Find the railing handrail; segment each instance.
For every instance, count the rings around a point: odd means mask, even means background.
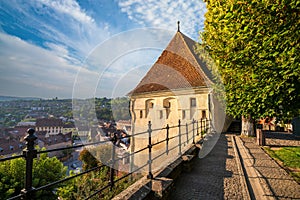
[[[148,162],[140,167],[125,175],[121,177],[114,181],[114,170],[111,170],[110,174],[111,176],[109,184],[96,191],[85,199],[88,199],[108,188],[112,188],[116,182],[117,182],[142,169],[148,165],[148,173],[147,177],[150,179],[153,179],[152,162],[170,151],[174,149],[179,148],[179,156],[182,152],[181,146],[182,146],[181,136],[186,135],[186,143],[189,143],[190,140],[193,140],[193,144],[195,144],[195,137],[199,135],[199,127],[201,133],[206,131],[209,127],[209,119],[205,118],[206,119],[194,120],[194,119],[189,122],[181,123],[181,120],[178,121],[178,125],[169,126],[169,123],[165,127],[153,129],[151,127],[151,121],[148,122],[148,127],[147,131],[137,133],[125,136],[131,138],[139,135],[148,133],[148,145],[134,152],[129,153],[124,156],[117,158],[114,157],[115,151],[115,145],[113,145],[113,150],[111,169],[113,169],[115,163],[125,158],[128,158],[132,156],[148,149]],[[101,165],[69,177],[49,183],[38,188],[32,188],[32,162],[35,157],[39,154],[65,150],[70,149],[74,149],[88,146],[97,145],[108,143],[111,143],[111,140],[107,140],[83,144],[60,148],[46,150],[42,150],[38,151],[34,148],[34,142],[37,138],[34,134],[34,129],[28,129],[28,134],[25,138],[27,147],[24,150],[22,155],[12,156],[4,158],[0,158],[0,162],[2,162],[19,158],[25,158],[26,162],[26,178],[25,187],[19,195],[9,198],[11,199],[15,199],[19,198],[30,199],[32,194],[37,191],[46,189],[53,186],[83,175],[88,173],[100,169],[106,165]],[[163,139],[152,144],[152,131],[160,131],[162,130],[166,130],[166,138]],[[166,141],[166,151],[152,158],[152,148],[157,145],[162,143]],[[168,145],[170,141],[178,137],[179,144],[169,149]],[[168,130],[178,128],[178,134],[170,137]],[[185,126],[186,130],[182,132],[180,128]],[[191,138],[189,138],[189,133],[193,134]],[[196,135],[195,132],[195,123],[196,125]],[[188,128],[192,125],[192,129]],[[200,127],[198,126],[200,121]]]

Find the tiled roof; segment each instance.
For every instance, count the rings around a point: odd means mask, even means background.
[[[37,119],[36,122],[36,127],[62,127],[63,125],[63,124],[62,120],[54,118],[39,118],[41,119]]]
[[[63,128],[75,128],[75,125],[73,124],[65,124],[64,123]]]
[[[194,49],[196,42],[186,36],[180,32],[177,32],[166,48],[156,62],[151,68],[146,75],[140,82],[134,90],[129,93],[129,95],[133,95],[143,93],[164,91],[182,89],[192,88],[199,87],[206,87],[211,81],[211,76],[210,72],[202,61],[198,57],[194,51]]]
[[[49,135],[49,137],[46,137],[46,132],[44,131],[39,131],[41,132],[37,132],[36,134],[38,138],[38,140],[39,140],[43,141],[45,145],[49,145],[61,143],[66,142],[71,140],[71,135],[70,133],[65,135],[61,134],[62,133],[55,135]]]
[[[0,156],[3,155],[15,153],[19,153],[22,152],[23,148],[25,148],[25,144],[24,143],[17,140],[10,140],[3,138],[1,139],[0,140]]]
[[[27,134],[27,130],[30,128],[36,128],[32,126],[16,126],[15,125],[14,130],[15,135],[22,136],[20,137],[25,137]]]

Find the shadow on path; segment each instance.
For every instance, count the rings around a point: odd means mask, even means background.
[[[219,139],[214,147],[210,153],[203,158],[196,157],[193,162],[193,167],[191,171],[182,173],[175,182],[174,189],[171,193],[169,199],[175,200],[200,199],[224,199],[224,196],[230,196],[229,192],[223,188],[229,188],[230,186],[239,185],[233,182],[240,180],[238,179],[230,181],[223,181],[227,178],[232,178],[234,173],[239,173],[236,171],[232,171],[228,165],[232,165],[234,168],[235,162],[233,151],[231,144],[230,138],[223,134],[221,134]],[[238,188],[231,188],[232,191],[236,189],[238,190]]]

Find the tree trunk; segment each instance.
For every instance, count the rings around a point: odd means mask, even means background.
[[[250,136],[255,136],[254,127],[253,121],[251,117],[250,116],[246,117],[242,116],[242,122],[241,135]]]

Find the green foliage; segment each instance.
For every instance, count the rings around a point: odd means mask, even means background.
[[[57,192],[59,197],[64,200],[76,200],[83,199],[89,196],[94,192],[109,185],[109,168],[105,167],[100,169],[99,171],[94,171],[84,175],[81,177],[75,178],[66,183],[64,187],[58,188]],[[129,177],[127,177],[117,182],[111,190],[108,188],[103,191],[103,192],[98,194],[90,199],[101,199],[108,200],[113,198],[113,197],[121,192],[135,182],[140,177],[135,175],[131,181]]]
[[[124,98],[119,98],[113,99],[111,100],[111,104],[113,117],[115,121],[122,120],[127,120],[131,119],[129,109],[130,103],[129,98],[123,97]]]
[[[59,161],[56,157],[52,157],[52,158],[48,157],[47,154],[41,154],[39,158],[35,160],[34,159],[33,176],[33,186],[37,188],[37,187],[45,185],[51,182],[53,182],[61,179],[65,177],[66,175],[66,167],[64,167],[62,162]],[[37,196],[41,196],[44,198],[53,196],[52,195],[52,191],[56,186],[53,188],[47,189],[47,191],[42,191],[38,192]]]
[[[0,163],[0,199],[6,199],[13,196],[18,195],[24,187],[25,177],[25,160],[22,158],[18,158],[13,160],[5,161]],[[33,187],[37,188],[39,187],[58,180],[64,178],[66,174],[66,169],[60,161],[55,157],[50,158],[45,154],[41,154],[38,159],[34,159],[33,168]],[[51,188],[46,191],[37,192],[35,198],[46,199],[51,199],[55,198]]]
[[[82,167],[84,171],[85,171],[92,168],[97,167],[100,163],[85,147],[80,153],[79,158],[83,163]]]
[[[25,179],[24,180],[25,174],[25,160],[21,158],[20,158],[9,161],[5,161],[0,163],[0,199],[6,199],[13,196],[18,194],[24,187],[24,183]]]
[[[199,51],[207,50],[209,54],[212,58],[216,67],[225,86],[227,107],[227,112],[235,116],[250,116],[257,118],[268,116],[286,117],[289,118],[300,114],[300,59],[299,55],[300,49],[300,20],[299,16],[300,10],[300,4],[298,0],[278,0],[274,1],[268,0],[207,0],[207,11],[204,32],[200,35],[202,43],[198,48]]]
[[[108,165],[110,162],[112,158],[112,151],[113,147],[112,144],[104,144],[91,148],[87,149],[85,148],[80,152],[79,159],[80,160],[83,162],[83,170],[87,170],[100,165],[104,164]]]
[[[102,167],[94,171],[88,173],[82,176],[72,179],[66,183],[62,187],[58,188],[57,192],[60,198],[65,199],[72,200],[83,199],[89,197],[95,191],[102,189],[110,184],[110,167],[106,166],[102,166]],[[101,145],[96,147],[88,149],[83,149],[80,155],[80,159],[83,163],[83,167],[84,171],[92,168],[97,166],[101,166],[102,162],[107,164],[110,159],[111,161],[112,149],[112,145]],[[141,177],[135,176],[133,178],[127,177],[123,179],[118,181],[111,190],[108,188],[91,199],[112,199],[116,195],[125,189],[129,186],[136,180]],[[114,180],[118,179],[115,169],[114,174]],[[70,177],[74,174],[71,172]]]

